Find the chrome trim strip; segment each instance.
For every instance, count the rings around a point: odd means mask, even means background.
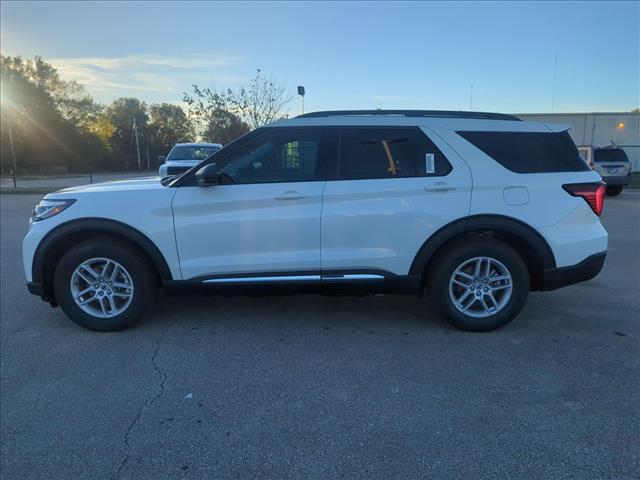
[[[353,280],[380,280],[384,279],[384,275],[372,274],[344,274],[346,275],[328,276],[323,276],[321,280],[336,280],[340,281],[344,280],[348,281]]]
[[[321,279],[320,275],[303,275],[299,276],[275,276],[253,277],[220,278],[208,279],[202,281],[203,284],[218,284],[241,283],[260,283],[283,282],[301,282],[310,281],[314,282],[322,280]]]

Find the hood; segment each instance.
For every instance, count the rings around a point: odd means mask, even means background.
[[[90,184],[66,188],[55,192],[46,197],[61,196],[71,193],[75,194],[82,193],[120,191],[150,190],[155,189],[163,189],[167,188],[162,185],[158,176],[146,177]]]

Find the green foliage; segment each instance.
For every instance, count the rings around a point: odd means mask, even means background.
[[[202,136],[203,140],[207,142],[213,142],[225,145],[242,135],[246,133],[250,130],[249,126],[245,123],[236,115],[225,110],[214,111],[208,120],[203,131]]]
[[[82,155],[72,147],[86,144],[85,131],[73,122],[79,117],[86,118],[84,112],[96,110],[93,102],[88,102],[81,87],[73,82],[66,82],[60,79],[56,70],[38,57],[25,61],[20,57],[0,56],[0,79],[2,98],[2,119],[0,130],[2,145],[0,162],[4,167],[12,164],[10,145],[9,130],[11,130],[16,157],[24,158],[20,165],[25,166],[41,163],[44,158],[58,163],[63,157],[66,164],[76,166],[82,162]]]
[[[191,122],[181,107],[177,105],[166,103],[152,104],[149,108],[149,142],[155,145],[169,146],[177,143],[193,141],[194,134]]]
[[[140,136],[146,136],[148,119],[147,108],[146,103],[136,98],[127,97],[123,97],[115,100],[105,108],[105,118],[116,128],[111,140],[114,144],[119,146],[132,145],[134,118],[138,129]]]

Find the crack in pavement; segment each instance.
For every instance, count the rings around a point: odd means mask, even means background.
[[[115,473],[111,478],[114,479],[119,477],[120,473],[126,466],[132,454],[132,448],[129,440],[129,436],[134,428],[137,424],[145,410],[149,407],[165,393],[165,385],[167,378],[167,374],[160,369],[156,361],[161,345],[163,339],[168,330],[174,326],[178,321],[174,321],[167,326],[156,340],[156,347],[151,358],[151,361],[155,370],[161,377],[160,388],[158,393],[144,403],[128,427],[124,435],[123,439],[126,446],[126,454]]]

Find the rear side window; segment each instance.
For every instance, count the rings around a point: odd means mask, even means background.
[[[339,178],[352,180],[430,176],[440,176],[448,174],[451,170],[451,166],[443,154],[419,128],[368,128],[346,128],[342,130],[340,145],[340,171]]]
[[[601,149],[595,149],[594,152],[595,162],[629,162],[628,158],[624,150],[617,148],[603,148]]]
[[[457,133],[506,168],[517,173],[536,173],[578,171],[587,171],[591,169],[579,154],[577,148],[567,132],[555,133],[521,132],[472,132],[466,131]]]

